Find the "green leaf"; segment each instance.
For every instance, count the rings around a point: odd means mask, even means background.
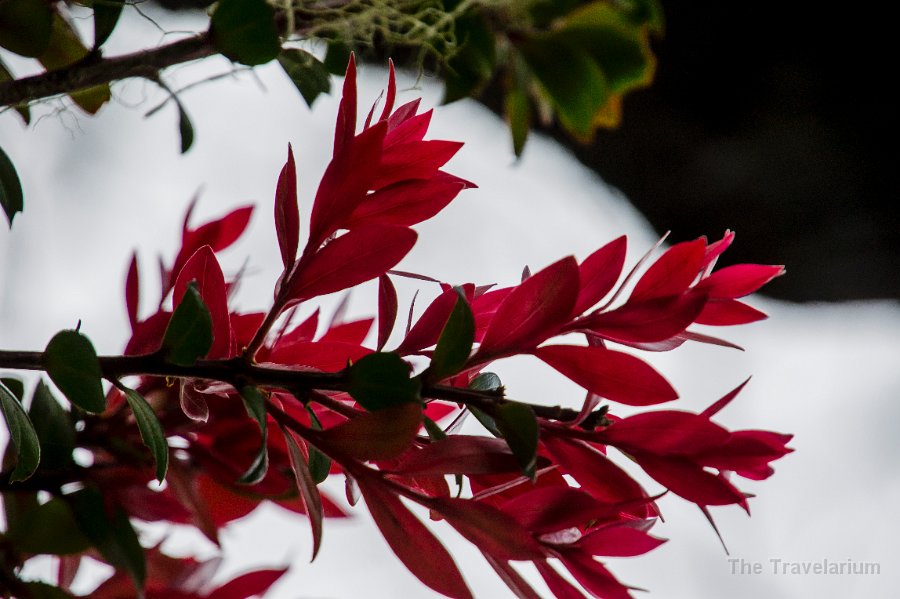
[[[7,386],[0,381],[0,408],[6,421],[10,435],[11,443],[15,451],[15,459],[16,465],[10,476],[10,482],[17,482],[29,478],[37,468],[40,460],[40,443],[33,426],[21,403]]]
[[[29,409],[29,417],[34,424],[41,448],[41,463],[44,468],[51,469],[57,469],[69,466],[72,461],[72,454],[75,447],[75,428],[69,414],[57,400],[43,381],[39,381],[35,389]]]
[[[266,63],[277,57],[280,50],[280,43],[275,24],[273,8],[264,0],[221,0],[212,16],[210,28],[214,44],[219,52],[233,61],[252,66]]]
[[[162,350],[166,360],[171,363],[181,366],[190,366],[209,352],[213,341],[212,318],[199,293],[196,282],[192,281],[188,284],[184,296],[172,315],[165,332],[162,344]]]
[[[476,376],[469,384],[469,388],[478,391],[490,391],[495,392],[502,389],[503,386],[499,376],[491,372],[483,372]],[[496,437],[501,437],[503,436],[493,418],[481,410],[473,406],[467,408],[484,427],[487,430]]]
[[[421,381],[417,378],[411,380],[409,366],[396,353],[377,352],[365,356],[350,367],[349,374],[349,393],[365,410],[374,411],[420,400]]]
[[[19,402],[22,403],[24,397],[25,387],[23,381],[14,377],[0,377],[0,383],[4,384]]]
[[[491,77],[496,65],[496,48],[495,35],[486,19],[482,16],[473,12],[456,20],[454,27],[456,37],[461,40],[460,47],[449,59],[443,73],[445,84],[444,104],[463,98],[475,96]]]
[[[458,290],[459,296],[436,345],[426,377],[429,382],[436,382],[458,373],[465,364],[470,355],[475,336],[475,321],[471,310],[463,294]]]
[[[338,41],[328,41],[326,52],[323,62],[323,64],[328,72],[337,76],[344,76],[350,57],[352,50],[350,46]]]
[[[313,446],[308,444],[309,458],[309,468],[312,479],[317,485],[324,481],[329,475],[331,467],[331,458],[326,455]],[[311,429],[319,431],[324,430],[321,424],[313,409],[307,405],[306,409],[311,421]]]
[[[508,89],[505,100],[505,115],[509,125],[512,137],[514,151],[517,158],[522,154],[531,124],[531,110],[528,95],[522,87],[514,84]]]
[[[525,475],[534,480],[536,473],[536,456],[539,434],[539,427],[533,409],[526,404],[510,402],[503,405],[496,410],[494,417],[497,426],[519,463]]]
[[[87,487],[65,497],[70,502],[77,526],[114,568],[126,571],[132,579],[141,596],[146,576],[146,567],[144,551],[139,541],[136,533],[125,511],[117,505],[111,515],[107,512],[101,492],[93,487]]]
[[[61,588],[42,582],[27,582],[23,584],[28,591],[30,599],[75,599],[75,597]]]
[[[15,525],[10,527],[8,538],[13,541],[17,549],[26,553],[58,555],[71,555],[83,552],[92,545],[77,525],[71,508],[63,499],[55,498],[28,511],[14,521]]]
[[[259,483],[265,476],[268,470],[267,423],[266,400],[265,396],[261,390],[253,386],[247,386],[241,389],[241,396],[248,415],[256,421],[260,429],[261,435],[261,445],[253,462],[249,468],[238,480],[238,484],[253,485]]]
[[[44,368],[54,383],[72,404],[88,412],[97,413],[103,412],[106,407],[106,401],[101,382],[102,374],[100,364],[95,351],[88,338],[74,330],[64,330],[56,334],[47,345],[44,354]]]
[[[430,438],[434,441],[438,441],[447,438],[446,432],[435,422],[426,416],[423,419],[423,425]]]
[[[142,440],[150,451],[156,464],[156,479],[160,482],[164,481],[167,470],[169,453],[165,433],[153,409],[144,398],[137,391],[130,389],[124,389],[126,400],[131,408],[136,420]]]
[[[12,107],[22,118],[26,126],[30,124],[31,120],[30,107],[26,102],[25,104],[14,105]],[[14,80],[14,77],[6,65],[0,59],[0,83],[2,83]],[[0,191],[0,195],[2,195],[2,191]]]
[[[94,16],[94,41],[93,48],[98,49],[105,43],[115,28],[117,24],[125,4],[124,0],[95,0],[93,4]]]
[[[180,150],[182,154],[186,153],[192,146],[194,139],[194,131],[193,126],[188,116],[181,103],[177,101],[177,105],[179,113],[179,131],[181,143]]]
[[[314,101],[322,93],[330,93],[330,75],[324,64],[311,54],[303,50],[292,48],[282,49],[278,57],[278,62],[301,94],[308,106],[312,107]]]
[[[23,210],[23,193],[20,181],[15,168],[12,162],[0,146],[0,202],[8,220],[10,228],[12,225],[15,215]]]
[[[65,19],[58,15],[54,15],[49,45],[44,53],[37,58],[49,72],[75,63],[85,58],[89,53],[76,32]],[[94,114],[111,98],[109,84],[102,84],[96,86],[71,92],[70,96],[77,105],[89,114]]]
[[[44,0],[5,0],[0,3],[0,46],[6,49],[26,57],[36,58],[43,54],[47,49],[50,39],[52,27],[53,14],[50,4]]]

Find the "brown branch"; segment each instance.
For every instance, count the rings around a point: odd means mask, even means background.
[[[217,53],[210,34],[204,33],[155,48],[110,58],[103,58],[98,54],[91,54],[83,60],[68,66],[36,75],[0,83],[0,106],[13,106],[120,80],[135,77],[157,79],[159,72],[167,67],[211,56]]]

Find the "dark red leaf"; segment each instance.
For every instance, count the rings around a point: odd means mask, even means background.
[[[312,369],[328,372],[337,372],[346,367],[348,361],[356,361],[372,352],[369,349],[356,344],[333,342],[310,342],[299,341],[294,343],[283,343],[276,346],[269,355],[269,361],[278,364],[306,367]]]
[[[183,231],[182,246],[173,265],[172,272],[177,275],[187,260],[200,248],[205,245],[209,245],[215,253],[232,245],[244,232],[248,224],[254,208],[253,206],[244,206],[233,211],[219,219],[207,223],[193,230],[187,228],[187,223],[191,210],[187,214]]]
[[[396,351],[402,355],[414,353],[436,344],[455,306],[459,296],[454,289],[448,289],[432,301],[398,347]]]
[[[560,552],[560,558],[563,564],[576,580],[589,592],[596,597],[603,599],[634,599],[626,586],[619,582],[600,562],[596,561],[585,551],[575,548],[571,548]]]
[[[372,183],[378,172],[386,126],[385,122],[380,122],[350,140],[334,157],[326,168],[318,188],[311,212],[310,237],[307,247],[310,252],[316,248],[337,230],[344,227],[347,220],[372,187]]]
[[[476,321],[476,341],[480,342],[503,300],[513,291],[514,287],[510,287],[487,291],[476,296],[471,303],[470,306]]]
[[[574,313],[579,315],[599,302],[611,291],[621,274],[626,256],[627,242],[626,236],[621,236],[596,251],[583,261],[579,267],[580,290]]]
[[[483,361],[495,356],[526,351],[559,332],[560,328],[571,318],[579,290],[578,267],[574,258],[567,257],[538,272],[513,289],[503,300],[487,328],[475,359]]]
[[[398,309],[398,300],[396,290],[388,274],[384,274],[379,277],[378,306],[378,327],[377,350],[381,351],[386,344],[394,327]]]
[[[387,120],[392,112],[396,97],[396,78],[393,60],[389,59],[389,74],[387,92],[384,106],[379,120]]]
[[[391,116],[388,121],[388,137],[386,137],[386,145],[391,145],[422,140],[427,132],[433,112],[431,109],[421,114],[416,115],[421,99],[416,99],[398,108]]]
[[[467,599],[472,596],[451,556],[431,532],[403,504],[399,498],[375,480],[359,479],[357,482],[371,514],[382,534],[393,551],[401,561],[420,581],[437,592],[449,597]]]
[[[631,301],[614,310],[589,316],[579,321],[581,327],[612,341],[621,341],[625,343],[649,343],[663,341],[681,333],[699,317],[708,301],[704,293],[689,292],[681,295],[658,297],[642,301]]]
[[[721,240],[712,243],[707,246],[702,267],[703,270],[709,270],[715,263],[718,258],[732,243],[736,234],[730,230],[726,230]]]
[[[207,357],[211,359],[227,358],[234,355],[234,343],[227,301],[227,293],[223,274],[212,248],[206,245],[198,249],[185,264],[178,276],[174,287],[173,303],[176,307],[180,302],[190,282],[196,281],[198,290],[212,318],[213,330],[213,342]]]
[[[361,345],[371,330],[374,319],[370,318],[366,318],[358,320],[340,324],[333,326],[326,331],[319,341],[322,342],[340,342]]]
[[[349,421],[324,431],[321,436],[325,446],[321,448],[326,454],[330,449],[363,461],[372,460],[389,460],[398,456],[410,447],[422,423],[422,406],[416,403],[406,403],[372,412],[367,412]]]
[[[510,589],[517,599],[541,599],[538,594],[510,564],[504,561],[496,559],[487,553],[483,553],[488,564],[494,569],[498,576],[507,586]]]
[[[295,261],[299,243],[299,209],[297,199],[297,186],[296,169],[292,149],[289,143],[287,160],[281,171],[277,183],[275,199],[275,226],[283,263],[286,273]]]
[[[546,561],[536,561],[535,565],[551,592],[556,599],[584,599],[585,595],[562,576]]]
[[[252,597],[260,597],[286,573],[288,569],[259,570],[247,573],[234,578],[207,595],[205,599],[248,599]]]
[[[133,253],[126,278],[125,295],[127,312],[132,331],[134,331],[138,321],[139,295],[140,288],[139,281],[139,273],[136,253]]]
[[[440,497],[428,501],[427,506],[441,515],[462,535],[484,552],[500,560],[531,560],[544,558],[545,552],[539,543],[513,518],[491,505],[468,499]]]
[[[431,443],[422,449],[405,455],[393,471],[403,474],[489,474],[518,472],[520,468],[516,459],[506,442],[502,439],[489,437],[462,435],[451,435],[443,439]]]
[[[309,517],[312,532],[313,544],[311,561],[315,560],[321,544],[324,515],[321,496],[313,478],[306,458],[301,450],[302,441],[293,432],[282,427],[281,429],[287,447],[289,460],[304,507],[305,511]]]
[[[599,347],[560,345],[550,345],[533,350],[534,355],[574,382],[595,394],[620,403],[637,406],[652,405],[677,399],[677,394],[670,384],[647,363],[631,355]]]
[[[674,493],[699,505],[721,505],[738,504],[747,509],[746,498],[742,493],[723,477],[708,472],[688,458],[678,457],[666,457],[640,453],[633,456],[640,466],[655,480]]]
[[[793,451],[785,446],[794,436],[767,431],[750,430],[732,432],[726,443],[695,456],[693,460],[704,466],[733,471],[744,477],[754,480],[762,480],[769,477],[774,472],[769,463]]]
[[[379,223],[412,226],[433,217],[446,207],[462,190],[475,187],[473,183],[438,170],[431,178],[419,180],[406,180],[381,188],[365,197],[355,209],[345,224],[346,228],[352,228],[365,224]]]
[[[335,156],[348,146],[355,135],[356,128],[357,106],[356,69],[355,55],[351,53],[343,83],[341,100],[339,106],[335,129],[334,150]]]
[[[588,522],[615,516],[619,511],[614,504],[604,503],[584,491],[566,486],[553,486],[532,489],[507,501],[501,509],[512,516],[528,530],[536,534],[550,533],[573,527],[584,527]]]
[[[418,235],[412,230],[405,227],[389,225],[367,225],[350,231],[339,237],[317,252],[293,282],[290,295],[293,300],[303,300],[349,288],[380,276],[400,261],[412,249]]]
[[[431,177],[454,156],[464,144],[460,142],[439,140],[415,141],[400,143],[393,142],[390,146],[386,144],[382,155],[380,167],[370,189],[379,189],[403,180],[414,179],[427,179]]]
[[[745,324],[769,318],[766,314],[738,300],[732,299],[710,299],[706,304],[700,314],[694,321],[698,324],[717,326],[723,326]]]
[[[711,298],[737,298],[745,296],[756,291],[774,278],[784,274],[784,267],[779,265],[774,266],[754,264],[739,264],[720,269],[698,283],[696,289],[706,291]]]
[[[703,411],[700,415],[707,418],[711,418],[730,403],[742,390],[750,380],[749,376],[745,381],[719,399]]]
[[[682,411],[667,410],[661,411],[640,413],[617,421],[597,433],[599,441],[615,446],[629,453],[633,450],[637,450],[662,455],[691,455],[714,449],[723,445],[730,438],[730,433],[704,416]]]
[[[663,544],[666,540],[653,536],[626,523],[615,523],[591,531],[579,540],[576,545],[590,554],[596,556],[630,557],[644,554]]]
[[[694,281],[700,273],[703,264],[706,248],[705,239],[699,238],[692,241],[675,244],[668,250],[652,265],[648,269],[636,284],[629,301],[640,301],[659,297],[677,295],[683,293]]]

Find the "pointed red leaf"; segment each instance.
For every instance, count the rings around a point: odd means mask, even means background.
[[[422,449],[405,455],[394,471],[403,474],[429,475],[434,474],[487,474],[519,472],[520,468],[516,459],[505,440],[499,438],[463,435],[451,435],[443,439],[431,443]]]
[[[774,472],[769,463],[794,451],[786,446],[793,436],[769,431],[750,430],[732,432],[726,443],[694,457],[695,462],[704,466],[733,471],[740,475],[753,480],[762,480],[769,477]]]
[[[599,302],[611,291],[621,274],[626,256],[627,244],[627,238],[623,235],[602,247],[583,261],[579,267],[580,290],[574,313],[579,315]]]
[[[711,418],[730,403],[743,389],[751,379],[749,377],[735,388],[726,394],[704,410],[700,415],[707,418]]]
[[[315,249],[338,229],[344,227],[347,220],[360,202],[364,200],[367,192],[373,188],[372,183],[378,172],[382,153],[382,147],[386,126],[385,122],[380,122],[348,141],[334,157],[326,168],[318,188],[311,212],[310,223],[310,238],[307,244],[309,250]]]
[[[578,321],[581,329],[587,329],[596,334],[609,340],[626,343],[653,343],[667,340],[681,333],[697,319],[708,302],[705,294],[698,292],[689,292],[681,295],[658,297],[641,301],[631,301],[614,310],[592,315]]]
[[[455,155],[464,144],[461,142],[438,140],[386,144],[382,155],[380,167],[371,188],[379,189],[397,182],[410,179],[426,179],[431,177]]]
[[[355,361],[372,352],[369,349],[356,344],[337,342],[319,342],[300,341],[292,343],[280,343],[270,352],[269,359],[273,363],[285,365],[305,367],[326,372],[337,372],[346,367],[348,361]]]
[[[394,327],[398,309],[398,300],[396,290],[389,276],[385,274],[379,277],[378,306],[378,327],[377,350],[381,351],[386,344]]]
[[[410,447],[422,423],[422,407],[416,403],[406,403],[372,412],[368,412],[346,422],[322,432],[321,437],[325,446],[321,448],[326,454],[331,449],[359,460],[389,460],[398,456]]]
[[[310,471],[309,466],[300,448],[303,441],[292,432],[282,427],[281,429],[288,451],[289,462],[294,473],[296,484],[306,512],[309,517],[312,532],[313,544],[311,561],[315,560],[321,544],[324,515],[321,496]]]
[[[414,353],[436,344],[455,306],[459,296],[454,289],[448,289],[436,298],[431,303],[407,334],[396,351],[403,355]]]
[[[706,291],[711,298],[738,298],[751,294],[773,279],[785,273],[784,267],[779,265],[738,264],[720,269],[698,283],[696,289]]]
[[[615,516],[618,512],[616,505],[602,502],[585,491],[566,486],[552,486],[532,489],[511,499],[502,506],[502,510],[512,516],[528,530],[536,534],[541,534],[555,532],[572,527],[582,527],[592,521]]]
[[[185,264],[178,276],[174,287],[173,298],[173,305],[177,306],[183,297],[188,285],[191,281],[196,281],[198,290],[212,318],[213,330],[213,342],[207,357],[211,359],[227,358],[234,355],[234,343],[227,301],[227,293],[223,273],[211,247],[206,245],[198,249]]]
[[[483,553],[486,561],[492,567],[499,577],[510,590],[517,599],[541,599],[541,597],[509,563],[496,559],[487,553]]]
[[[374,479],[358,479],[357,483],[376,524],[393,551],[410,572],[426,585],[441,594],[455,598],[468,599],[472,596],[451,556],[427,527],[407,508],[403,504],[399,498]]]
[[[334,240],[316,253],[306,266],[293,281],[290,295],[293,300],[303,300],[349,288],[378,277],[397,264],[412,248],[418,235],[412,230],[405,227],[389,225],[368,225],[350,231]]]
[[[535,565],[551,592],[556,599],[584,599],[585,595],[557,572],[546,560],[542,561],[536,561]]]
[[[732,299],[710,299],[706,304],[700,314],[694,321],[698,324],[717,326],[723,326],[745,324],[762,320],[769,318],[766,314],[738,300]]]
[[[533,350],[534,355],[574,382],[595,394],[626,405],[640,406],[657,404],[677,399],[677,393],[667,381],[647,363],[631,355],[599,347],[560,345],[550,345]]]
[[[287,160],[281,171],[277,183],[275,201],[275,226],[285,272],[288,271],[295,261],[299,243],[299,209],[297,199],[297,186],[296,169],[291,145],[289,143]]]
[[[576,544],[582,549],[595,556],[630,557],[644,554],[665,543],[666,539],[658,538],[625,523],[615,523],[591,531],[580,539]]]
[[[182,246],[173,265],[172,272],[178,274],[187,260],[202,246],[209,245],[215,253],[221,251],[232,245],[243,233],[250,221],[254,206],[246,206],[236,209],[222,217],[204,224],[193,230],[187,228],[187,223],[193,206],[193,202],[185,220],[185,227],[183,231]]]
[[[447,206],[462,190],[475,187],[473,183],[438,170],[431,178],[420,180],[406,180],[382,188],[366,197],[354,210],[345,226],[351,228],[365,224],[380,223],[411,226],[432,218]]]
[[[370,318],[366,318],[350,322],[339,324],[328,329],[319,341],[322,342],[340,342],[361,345],[371,330],[374,319]]]
[[[707,246],[702,267],[704,271],[708,271],[714,266],[716,261],[721,254],[730,247],[735,237],[735,233],[729,230],[726,230],[721,240],[712,243]]]
[[[343,83],[341,100],[339,106],[335,130],[334,149],[335,156],[346,147],[355,135],[356,128],[357,106],[356,69],[355,55],[351,52]]]
[[[260,570],[249,572],[232,579],[209,594],[205,595],[205,599],[246,599],[252,597],[260,597],[286,573],[288,569]]]
[[[571,317],[579,291],[578,267],[574,258],[567,257],[538,272],[513,289],[503,300],[487,328],[476,357],[482,360],[500,355],[526,351],[550,337],[558,333],[560,329]]]
[[[633,456],[640,466],[656,481],[674,493],[699,505],[721,505],[738,504],[747,509],[746,498],[742,493],[723,477],[711,473],[689,459],[681,457],[664,457],[641,453]]]
[[[602,443],[615,446],[629,453],[636,450],[662,455],[690,455],[714,449],[721,446],[729,440],[730,434],[726,429],[712,422],[705,416],[681,411],[666,410],[642,413],[618,420],[596,434]]]
[[[545,552],[539,543],[515,519],[489,504],[467,499],[447,497],[438,497],[428,501],[427,506],[441,515],[462,535],[484,552],[500,560],[531,560],[544,558]]]
[[[422,99],[415,99],[398,108],[391,116],[388,121],[388,136],[385,144],[396,144],[422,140],[427,132],[433,113],[432,109],[420,114],[416,114]]]
[[[396,75],[393,60],[389,59],[389,72],[387,92],[384,106],[379,120],[384,120],[388,119],[393,109],[396,97]]]
[[[675,295],[683,293],[694,281],[700,273],[703,264],[706,248],[705,239],[699,238],[692,241],[675,244],[668,250],[652,265],[648,269],[636,284],[629,301],[637,301],[650,299],[658,297]]]
[[[596,561],[585,551],[575,548],[571,548],[560,552],[560,558],[563,564],[576,580],[589,592],[596,597],[604,599],[634,599],[626,586],[619,582],[600,562]]]
[[[140,286],[139,281],[139,273],[136,252],[133,252],[126,278],[125,295],[127,313],[132,330],[133,332],[138,321],[139,297]]]

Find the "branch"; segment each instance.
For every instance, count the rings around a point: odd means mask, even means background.
[[[128,376],[151,376],[206,379],[225,382],[236,387],[251,384],[266,387],[282,388],[294,394],[303,394],[310,391],[349,391],[349,380],[345,371],[333,373],[297,370],[269,365],[259,365],[240,357],[223,360],[201,360],[190,366],[179,366],[166,362],[159,353],[136,356],[102,356],[98,358],[103,377],[109,380],[116,380]],[[422,398],[448,401],[475,407],[491,413],[500,405],[516,401],[504,397],[502,388],[495,391],[482,391],[438,384],[424,385],[421,392]],[[43,352],[0,351],[0,367],[20,370],[45,371]],[[530,405],[537,416],[548,420],[567,421],[577,419],[579,411],[557,406]]]
[[[209,31],[204,33],[155,48],[112,58],[104,58],[99,54],[90,54],[83,60],[69,66],[28,77],[0,83],[0,106],[11,106],[28,103],[38,100],[132,77],[158,78],[159,71],[174,65],[211,56],[217,53]]]

